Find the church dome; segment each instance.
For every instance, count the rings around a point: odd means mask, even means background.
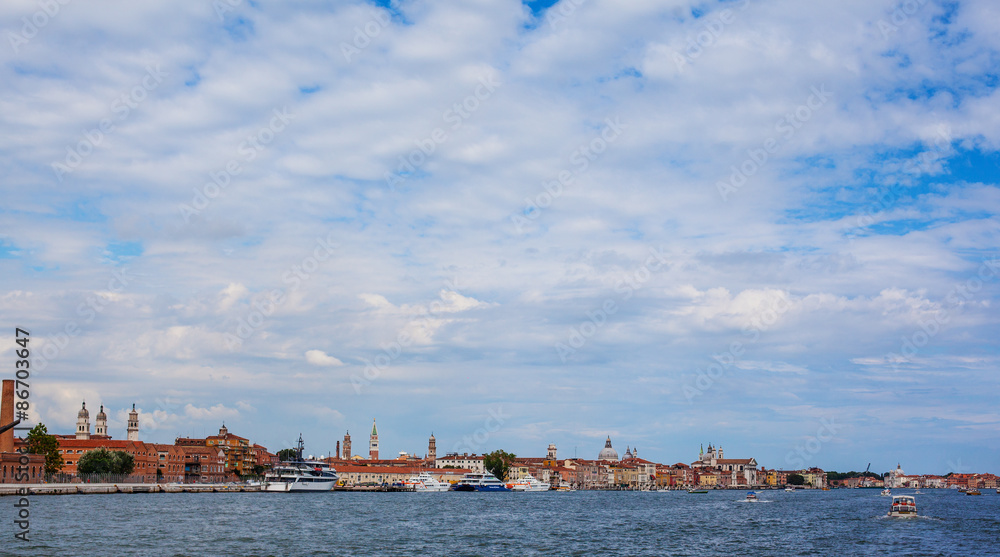
[[[97,420],[106,420],[107,418],[105,411],[104,413],[103,405],[102,405],[98,414],[97,415]]]
[[[87,411],[85,406],[85,402],[84,402],[81,409],[78,413],[78,418],[85,418],[89,419],[89,411]]]
[[[599,452],[598,460],[618,461],[619,459],[618,453],[613,449],[611,443],[609,436],[606,441],[605,447]]]

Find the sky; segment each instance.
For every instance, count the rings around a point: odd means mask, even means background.
[[[886,471],[899,465],[910,473],[1000,472],[1000,418],[997,413],[1000,279],[1000,6],[990,0],[844,0],[839,2],[642,0],[309,2],[18,2],[0,5],[0,322],[0,353],[13,371],[15,326],[31,331],[31,417],[58,433],[72,433],[80,404],[108,410],[110,434],[121,439],[132,403],[141,412],[141,438],[154,442],[214,434],[221,425],[276,452],[303,436],[308,454],[328,454],[349,430],[355,454],[367,454],[367,434],[377,419],[382,457],[425,452],[432,432],[440,453],[501,450],[538,457],[554,442],[560,457],[596,458],[606,439],[653,462],[692,462],[709,443],[768,468]]]

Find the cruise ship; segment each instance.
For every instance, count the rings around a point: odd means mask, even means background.
[[[489,473],[467,473],[455,484],[450,488],[454,491],[510,491],[505,484]]]

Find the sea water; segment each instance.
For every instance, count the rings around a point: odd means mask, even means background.
[[[31,497],[30,544],[14,540],[11,520],[5,520],[5,538],[0,546],[4,555],[48,556],[105,555],[599,555],[661,556],[820,555],[967,556],[1000,555],[1000,497],[991,490],[976,498],[951,490],[928,490],[915,495],[920,517],[907,519],[886,517],[892,498],[879,496],[879,490],[759,491],[759,502],[747,502],[743,491],[712,491],[706,494],[671,492],[413,493],[179,493],[41,496]],[[0,505],[13,508],[14,498],[3,497]]]

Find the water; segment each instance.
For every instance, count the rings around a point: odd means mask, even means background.
[[[976,498],[949,490],[931,490],[915,495],[921,518],[893,519],[885,516],[891,500],[875,490],[837,490],[829,491],[762,491],[759,503],[746,502],[742,491],[718,491],[702,494],[675,492],[461,493],[327,493],[305,494],[249,493],[72,495],[32,497],[31,543],[14,541],[10,519],[14,498],[0,498],[4,534],[0,554],[36,556],[101,555],[682,555],[687,556],[716,555],[914,555],[1000,555],[1000,496],[990,491]]]

